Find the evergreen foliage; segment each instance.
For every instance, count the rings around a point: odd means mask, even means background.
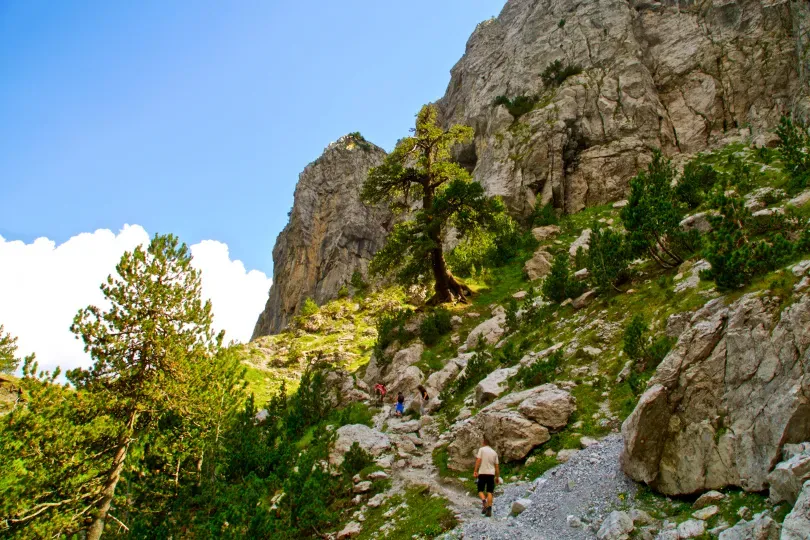
[[[478,231],[495,228],[495,217],[505,210],[500,200],[486,197],[482,185],[472,181],[468,172],[452,160],[451,149],[472,139],[473,131],[469,126],[455,125],[445,131],[438,123],[438,110],[434,105],[427,105],[418,113],[413,136],[402,138],[380,166],[372,168],[362,188],[361,199],[368,204],[386,203],[395,211],[410,209],[411,198],[421,198],[422,205],[412,218],[397,224],[387,238],[384,246],[375,256],[370,266],[372,273],[380,275],[394,274],[401,285],[426,284],[432,277],[435,293],[428,304],[444,303],[455,299],[464,301],[471,290],[455,279],[447,267],[442,242],[448,227],[454,227],[461,239]]]
[[[651,367],[656,367],[663,359],[669,351],[672,345],[672,341],[664,336],[652,342],[648,336],[649,328],[642,315],[636,314],[631,320],[625,328],[623,336],[623,351],[637,366],[639,371],[643,371],[647,370]]]
[[[598,222],[594,222],[592,226],[587,259],[587,267],[590,273],[590,277],[593,282],[600,290],[605,291],[611,288],[618,291],[617,284],[627,277],[628,267],[630,256],[623,235],[608,228],[603,229]]]
[[[584,292],[584,285],[573,278],[569,268],[569,255],[565,252],[561,252],[555,256],[552,264],[551,271],[542,284],[542,294],[545,299],[555,302],[561,302],[568,298],[575,298]]]
[[[511,99],[506,96],[498,95],[494,101],[493,105],[496,106],[502,105],[506,107],[508,111],[515,121],[525,114],[531,111],[539,100],[538,96],[532,95],[533,96],[520,95]]]
[[[516,375],[517,379],[524,388],[531,388],[554,380],[557,369],[562,366],[563,360],[562,350],[557,350],[550,355],[545,359],[538,359],[533,363],[527,366],[521,366]]]
[[[707,195],[717,182],[718,175],[714,168],[707,164],[701,162],[699,158],[691,161],[685,165],[683,173],[676,186],[674,191],[675,199],[689,209],[695,209],[703,203]]]
[[[17,338],[13,336],[9,333],[4,331],[4,326],[0,323],[0,373],[12,374],[16,371],[20,363],[20,359],[16,357],[17,345]],[[33,361],[34,357],[32,354],[28,360]]]
[[[683,262],[684,252],[688,250],[689,239],[679,226],[683,214],[676,205],[672,185],[675,175],[675,169],[659,150],[654,150],[653,159],[646,171],[642,171],[630,181],[631,192],[626,207],[622,209],[621,217],[628,232],[628,248],[631,256],[645,253],[664,268],[673,268]]]
[[[411,337],[410,333],[406,331],[405,324],[412,314],[411,310],[402,310],[383,313],[378,317],[376,322],[377,338],[374,348],[374,354],[380,360],[384,359],[384,350],[395,341],[404,342]]]
[[[530,223],[532,227],[538,227],[550,225],[555,225],[559,223],[559,219],[551,201],[543,206],[538,199],[536,203],[531,216],[530,217]]]
[[[548,65],[541,74],[541,78],[544,84],[547,88],[557,87],[561,85],[570,77],[582,73],[582,67],[577,64],[572,64],[564,65],[560,60],[556,60]]]
[[[810,185],[810,131],[807,126],[783,116],[776,131],[780,139],[779,150],[784,166],[790,177],[789,190],[794,193]]]
[[[452,328],[451,323],[451,315],[449,311],[443,308],[437,308],[427,315],[420,324],[419,332],[421,340],[427,345],[431,346],[437,343],[440,338],[450,332]]]
[[[311,297],[307,297],[304,302],[300,310],[300,316],[304,317],[308,317],[318,313],[319,307]]]

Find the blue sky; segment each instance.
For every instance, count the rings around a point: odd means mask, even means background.
[[[407,131],[419,106],[444,94],[450,69],[463,53],[466,41],[478,22],[498,14],[505,0],[315,1],[310,2],[193,0],[123,2],[97,1],[5,0],[0,3],[0,237],[27,242],[44,235],[59,244],[80,233],[100,229],[119,230],[125,223],[142,225],[149,232],[174,232],[190,245],[209,238],[229,245],[231,258],[243,260],[247,268],[271,273],[274,238],[286,223],[298,174],[330,141],[355,130],[388,150]]]

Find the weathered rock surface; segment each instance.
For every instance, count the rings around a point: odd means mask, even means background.
[[[538,199],[570,212],[625,196],[628,180],[649,160],[649,148],[658,147],[669,153],[700,151],[737,132],[736,126],[750,125],[752,137],[776,125],[780,115],[802,91],[798,76],[796,47],[792,35],[792,21],[799,17],[788,2],[745,0],[704,3],[649,2],[617,0],[594,2],[509,0],[498,17],[480,24],[467,43],[466,53],[453,69],[447,92],[439,103],[447,123],[463,123],[476,127],[474,149],[466,153],[469,166],[474,166],[474,176],[490,194],[503,196],[510,209],[527,214]],[[545,87],[538,75],[554,61],[582,66],[583,72],[564,81],[558,89]],[[536,107],[515,122],[504,106],[493,107],[496,96],[541,95]]]
[[[569,417],[575,410],[575,400],[569,392],[562,390],[558,388],[552,387],[533,396],[521,402],[518,409],[521,414],[530,419],[550,429],[558,429],[567,425]]]
[[[791,511],[786,517],[782,525],[782,529],[781,540],[805,540],[810,538],[810,480],[804,484],[799,496]]]
[[[370,168],[381,163],[386,153],[382,149],[370,143],[357,141],[351,136],[345,136],[328,146],[321,157],[309,164],[299,176],[289,222],[277,239],[273,251],[273,281],[266,306],[255,325],[253,338],[280,332],[309,296],[319,305],[335,297],[340,287],[348,283],[355,270],[365,273],[370,259],[382,246],[392,219],[387,208],[366,206],[360,200],[360,188]]]
[[[395,352],[389,362],[382,362],[373,355],[368,363],[364,377],[364,382],[370,386],[381,382],[387,385],[392,385],[410,367],[420,361],[424,348],[422,342],[416,342],[410,346]]]
[[[329,458],[330,464],[337,466],[343,462],[343,456],[351,447],[356,441],[361,448],[369,453],[373,456],[377,456],[386,450],[391,449],[391,442],[387,435],[367,426],[360,424],[350,424],[339,428],[336,432],[337,438],[335,442]]]
[[[751,292],[728,306],[723,298],[710,301],[696,313],[672,350],[661,363],[636,408],[623,425],[624,447],[621,458],[623,470],[632,478],[645,482],[666,494],[690,494],[732,485],[752,492],[766,489],[770,469],[780,461],[782,445],[806,441],[810,423],[810,401],[808,395],[810,360],[810,297],[800,294],[783,310],[777,300]]]
[[[474,328],[469,334],[465,343],[468,349],[471,350],[476,346],[479,336],[483,336],[487,344],[495,344],[503,334],[506,318],[504,313],[500,313],[483,322]]]
[[[532,229],[532,234],[536,240],[542,242],[553,238],[560,233],[560,227],[556,225],[548,225]]]
[[[625,540],[629,538],[629,534],[634,530],[634,525],[632,519],[626,512],[620,511],[612,511],[602,524],[597,533],[597,539],[602,540]]]
[[[749,521],[740,521],[734,526],[720,533],[719,540],[778,540],[780,536],[780,525],[769,516],[763,514],[759,514]]]
[[[536,251],[531,259],[527,260],[524,266],[524,271],[531,282],[544,277],[550,273],[553,257],[545,249],[541,248]]]
[[[794,504],[806,480],[810,479],[810,451],[806,451],[792,457],[785,461],[778,463],[770,473],[767,478],[769,485],[769,497],[773,505],[786,500],[790,504]]]
[[[355,380],[352,375],[344,370],[335,370],[327,373],[326,378],[327,384],[328,398],[333,407],[345,406],[350,403],[364,401],[370,399],[368,392],[362,389]]]
[[[491,411],[484,410],[475,417],[482,433],[486,436],[502,460],[507,462],[522,459],[535,447],[549,440],[550,436],[546,428],[524,417],[515,411]]]
[[[476,402],[480,405],[488,403],[499,397],[502,393],[508,389],[508,379],[517,373],[517,368],[501,368],[494,371],[476,385],[475,390],[475,394]]]

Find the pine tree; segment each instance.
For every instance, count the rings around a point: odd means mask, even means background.
[[[618,291],[616,284],[626,276],[629,257],[628,250],[622,235],[609,229],[602,229],[599,223],[595,222],[592,226],[592,231],[590,239],[587,260],[587,265],[591,278],[596,286],[603,291],[611,288]]]
[[[630,181],[631,192],[628,201],[628,205],[621,211],[621,217],[628,232],[628,244],[632,254],[640,254],[645,252],[663,268],[673,268],[683,262],[683,256],[678,252],[684,248],[685,237],[680,228],[681,212],[674,203],[674,195],[672,185],[675,175],[675,169],[659,150],[654,150],[653,159],[646,171],[642,171]]]
[[[4,331],[4,326],[0,323],[0,373],[14,374],[20,363],[20,359],[16,357],[17,345],[18,338],[13,336],[9,333]],[[34,359],[34,355],[30,355],[30,360]]]
[[[212,317],[210,301],[203,302],[200,294],[201,282],[199,272],[192,267],[190,250],[173,236],[155,235],[146,250],[139,246],[132,252],[125,253],[116,268],[118,276],[109,276],[100,289],[112,306],[104,312],[93,305],[81,310],[70,329],[81,338],[94,363],[90,369],[77,369],[67,373],[78,392],[89,394],[97,401],[114,426],[115,437],[103,454],[108,463],[102,469],[100,493],[92,501],[92,521],[86,537],[96,540],[101,536],[132,443],[150,436],[169,412],[182,415],[195,370],[215,358],[222,336],[214,336],[211,327]]]
[[[556,302],[562,302],[567,298],[571,298],[581,295],[584,289],[584,286],[572,278],[569,267],[569,258],[568,253],[563,252],[556,255],[552,263],[551,271],[544,281],[542,287],[542,294],[544,298]]]
[[[482,228],[495,227],[495,217],[503,212],[503,205],[498,200],[486,197],[481,185],[472,181],[468,172],[452,160],[451,150],[456,145],[471,141],[473,129],[459,124],[445,130],[438,124],[438,109],[433,105],[426,105],[418,114],[413,136],[402,139],[381,165],[372,169],[362,188],[361,197],[366,204],[388,203],[393,211],[409,210],[412,199],[421,199],[421,209],[413,213],[413,218],[397,224],[387,238],[385,246],[375,255],[370,267],[373,274],[395,273],[397,280],[404,285],[425,283],[432,277],[435,293],[427,304],[437,304],[457,299],[463,301],[472,291],[453,276],[446,263],[442,243],[447,227],[454,227],[460,239]]]

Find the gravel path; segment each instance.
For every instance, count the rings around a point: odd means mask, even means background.
[[[622,503],[621,494],[632,501],[636,492],[636,484],[621,471],[619,464],[619,454],[623,443],[619,435],[611,435],[589,448],[579,452],[567,462],[548,471],[540,478],[532,482],[505,484],[503,493],[496,496],[493,508],[493,518],[485,518],[479,515],[471,520],[463,522],[448,538],[507,540],[531,539],[556,540],[593,539],[598,525],[617,506]],[[512,503],[519,498],[529,498],[533,503],[518,517],[509,517]],[[571,527],[567,521],[569,514],[586,522],[583,527]]]

